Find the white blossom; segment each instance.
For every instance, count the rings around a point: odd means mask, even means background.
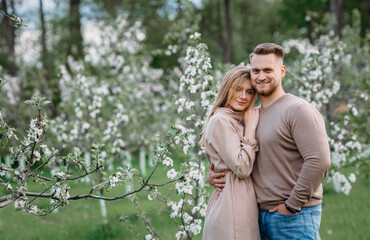
[[[167,166],[173,166],[173,160],[171,158],[167,157],[163,160],[163,162],[162,163]]]
[[[186,237],[186,232],[184,231],[178,231],[176,234],[176,239],[179,240],[180,240]]]
[[[82,129],[89,129],[90,128],[90,124],[86,122],[84,124],[83,122]]]
[[[111,176],[109,179],[109,183],[111,187],[115,187],[120,180],[117,176]]]
[[[57,188],[55,191],[55,192],[54,196],[59,199],[61,196],[61,190],[62,192],[61,188]]]
[[[175,179],[176,178],[178,174],[175,169],[172,169],[167,172],[167,177],[170,179]]]
[[[190,38],[191,39],[195,39],[200,38],[201,34],[197,32],[193,33],[195,34],[190,35],[189,39]]]
[[[355,183],[356,181],[356,175],[353,173],[351,173],[348,178],[350,182]]]
[[[193,223],[190,224],[189,229],[194,235],[196,235],[200,233],[202,228],[202,220],[200,219],[195,219]]]
[[[39,152],[38,151],[34,151],[34,153],[35,161],[39,161],[41,156]]]
[[[24,200],[20,199],[16,199],[14,202],[14,206],[16,209],[20,208],[24,208],[24,206],[26,202]]]
[[[183,182],[177,182],[175,186],[177,190],[179,193],[179,194],[183,193],[192,194],[192,191],[194,187],[190,184],[190,182],[185,181]]]
[[[33,214],[37,214],[38,212],[38,207],[35,205],[33,205],[30,209],[30,211],[29,212]]]
[[[65,178],[66,174],[63,172],[57,172],[57,176],[60,178]]]

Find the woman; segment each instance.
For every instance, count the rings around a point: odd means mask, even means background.
[[[259,117],[259,109],[253,107],[256,96],[255,92],[251,86],[250,73],[248,69],[244,67],[236,67],[229,71],[226,75],[223,81],[213,108],[204,127],[201,141],[201,145],[205,147],[206,154],[210,164],[214,164],[215,171],[225,171],[226,184],[222,192],[215,190],[210,197],[206,213],[203,235],[203,240],[213,240],[248,239],[253,240],[260,239],[258,223],[258,212],[255,194],[250,175],[255,158],[255,153],[258,149],[255,133]]]

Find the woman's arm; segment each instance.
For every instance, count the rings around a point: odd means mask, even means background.
[[[233,125],[232,120],[225,118],[219,118],[214,120],[212,128],[212,132],[208,138],[206,135],[206,140],[210,145],[218,154],[221,159],[234,173],[237,177],[241,178],[245,178],[249,176],[253,168],[253,164],[255,159],[255,152],[258,148],[257,146],[257,142],[254,138],[247,136],[240,138],[236,128]],[[248,128],[248,132],[252,131]]]
[[[259,108],[252,108],[244,113],[244,117],[245,127],[244,136],[249,137],[255,139],[255,134],[259,119]]]

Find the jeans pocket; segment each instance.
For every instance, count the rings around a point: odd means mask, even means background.
[[[271,239],[296,239],[294,240],[306,239],[306,232],[303,215],[300,213],[295,214],[291,215],[286,215],[276,212],[271,216],[271,218],[269,228],[269,233],[271,233]]]
[[[320,227],[321,217],[321,212],[319,211],[314,211],[310,213],[311,215],[312,223],[314,227],[314,230],[318,232]]]
[[[277,212],[274,213],[280,216],[290,218],[288,217],[298,216],[299,214],[299,213],[288,215],[282,214],[277,211]]]
[[[298,213],[291,215],[285,215],[278,212],[276,212],[275,214],[274,212],[273,218],[275,218],[275,220],[281,224],[288,226],[299,224],[304,224],[303,217],[304,216],[300,213]]]

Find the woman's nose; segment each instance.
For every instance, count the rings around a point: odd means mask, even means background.
[[[247,94],[244,90],[241,94],[241,98],[244,99],[247,97]]]

